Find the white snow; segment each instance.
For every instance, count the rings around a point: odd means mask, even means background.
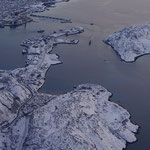
[[[47,150],[51,149],[58,150],[67,150],[71,149],[76,150],[113,150],[121,150],[126,147],[126,142],[135,142],[136,138],[133,132],[137,132],[138,126],[131,123],[129,119],[130,117],[129,113],[124,109],[118,105],[112,102],[108,101],[108,98],[111,94],[105,89],[99,85],[86,84],[78,86],[75,90],[63,95],[58,96],[52,100],[46,105],[40,108],[35,110],[32,115],[32,120],[30,126],[30,131],[27,139],[26,140],[26,145],[28,145],[24,147],[25,150],[34,149],[40,149]]]
[[[141,56],[146,54],[150,54],[150,24],[145,24],[143,25],[127,27],[120,31],[113,33],[115,34],[110,35],[106,38],[104,40],[105,43],[109,45],[120,55],[121,59],[127,62],[132,62],[136,60],[136,58],[140,57]]]

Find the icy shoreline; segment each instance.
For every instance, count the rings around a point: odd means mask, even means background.
[[[150,24],[143,24],[145,25],[133,26],[124,28],[124,29],[114,33],[115,34],[110,35],[104,39],[104,42],[112,47],[119,55],[123,61],[128,62],[133,62],[139,57],[148,54],[150,54]]]

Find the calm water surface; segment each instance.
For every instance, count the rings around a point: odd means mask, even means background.
[[[46,82],[40,91],[43,92],[57,94],[64,93],[71,90],[74,85],[85,83],[96,83],[102,85],[114,94],[111,100],[118,103],[129,111],[131,114],[133,122],[139,124],[141,127],[137,136],[138,140],[136,143],[128,145],[127,150],[150,150],[150,141],[149,137],[150,129],[150,69],[150,55],[144,56],[140,58],[134,63],[127,63],[120,61],[120,58],[116,54],[109,46],[105,45],[102,41],[106,36],[127,26],[138,24],[150,23],[150,0],[75,0],[71,0],[71,2],[58,4],[56,8],[53,8],[42,14],[46,15],[72,19],[73,23],[71,24],[61,24],[58,22],[54,22],[46,20],[40,20],[35,18],[35,22],[28,24],[26,27],[22,26],[16,29],[4,28],[6,29],[0,29],[0,69],[13,69],[17,67],[23,67],[25,59],[21,52],[22,49],[19,45],[23,39],[39,36],[35,31],[39,29],[45,29],[47,33],[52,32],[54,30],[68,28],[74,26],[81,26],[85,28],[85,32],[80,35],[76,35],[67,38],[79,39],[81,41],[76,45],[59,45],[52,51],[60,56],[60,60],[64,63],[51,67],[46,76]],[[89,46],[89,42],[91,39],[91,46]],[[92,23],[95,25],[90,25]]]

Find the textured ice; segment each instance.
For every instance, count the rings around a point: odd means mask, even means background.
[[[115,34],[109,35],[106,39],[105,37],[104,42],[111,46],[116,52],[120,55],[121,59],[127,62],[132,62],[136,60],[136,58],[140,57],[141,56],[146,54],[150,54],[150,24],[143,24],[145,25],[135,26],[127,27],[120,31],[113,33]]]

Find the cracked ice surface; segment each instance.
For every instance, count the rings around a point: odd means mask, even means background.
[[[136,58],[140,57],[141,56],[146,54],[150,54],[150,24],[143,24],[145,25],[135,26],[127,27],[122,30],[119,31],[114,33],[115,34],[110,35],[104,39],[104,42],[109,45],[120,55],[121,59],[127,62],[132,62],[136,60]]]

